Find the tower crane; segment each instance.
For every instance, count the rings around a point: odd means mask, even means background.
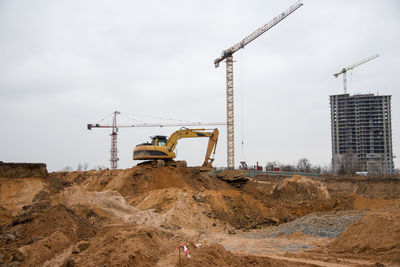
[[[348,93],[347,92],[347,79],[346,74],[348,70],[352,70],[352,69],[369,61],[378,57],[380,56],[378,54],[374,55],[358,62],[354,64],[344,68],[339,72],[333,75],[336,79],[339,75],[343,74],[343,78],[344,94]]]
[[[233,54],[240,49],[245,47],[245,46],[270,29],[288,16],[304,4],[300,0],[295,3],[286,10],[277,16],[266,24],[259,28],[235,45],[223,51],[221,56],[213,61],[216,69],[221,61],[225,60],[226,64],[226,101],[227,123],[227,166],[230,170],[234,168],[234,106],[233,83]]]
[[[90,130],[93,128],[108,128],[112,129],[110,136],[111,136],[111,145],[110,154],[111,152],[110,161],[111,169],[118,169],[118,160],[119,162],[117,144],[118,128],[146,127],[168,127],[181,126],[179,127],[186,126],[202,126],[209,125],[207,126],[218,125],[226,125],[226,122],[210,122],[206,123],[200,122],[191,122],[169,123],[152,123],[130,124],[125,124],[117,125],[117,115],[122,114],[118,111],[113,111],[113,119],[112,124],[106,124],[102,125],[98,123],[92,124],[87,124],[87,129]]]

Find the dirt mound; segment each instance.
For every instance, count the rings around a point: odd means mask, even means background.
[[[160,258],[170,247],[174,247],[175,244],[171,244],[168,236],[155,229],[134,225],[110,225],[103,228],[95,237],[90,240],[90,244],[82,252],[80,249],[66,261],[72,266],[154,266]]]
[[[186,242],[192,256],[191,260],[182,257],[183,265],[191,266],[311,266],[307,260],[287,257],[287,252],[304,253],[316,244],[324,249],[331,258],[337,255],[350,255],[349,263],[357,255],[377,259],[399,258],[399,200],[369,199],[350,193],[339,198],[329,195],[324,184],[313,179],[299,176],[284,180],[265,176],[251,179],[237,188],[199,168],[183,168],[138,166],[130,169],[81,172],[63,172],[51,173],[45,178],[0,178],[0,265],[25,266],[173,266],[178,264],[177,244]],[[334,237],[348,228],[328,249],[328,241],[321,237]],[[227,180],[242,177],[236,172],[226,172]],[[318,211],[332,211],[331,213],[313,214],[293,221],[297,217]],[[361,211],[335,212],[345,206],[347,210],[357,208]],[[357,223],[347,228],[369,211],[364,208],[373,209],[370,213]],[[381,193],[391,186],[386,185],[369,191],[377,190]],[[226,245],[227,250],[218,244],[206,245],[214,242]],[[299,242],[303,237],[314,241]],[[238,253],[250,253],[245,256]],[[356,187],[351,187],[353,193]]]
[[[172,188],[153,190],[130,198],[122,196],[119,192],[107,190],[102,192],[92,191],[83,191],[79,186],[75,185],[63,191],[57,198],[56,203],[64,203],[77,214],[82,207],[88,207],[101,217],[105,217],[110,221],[115,222],[134,223],[147,226],[168,229],[191,228],[204,230],[218,226],[213,221],[203,214],[203,203],[196,201],[193,197],[193,192],[189,190],[182,190],[178,188]]]
[[[76,215],[73,211],[62,205],[51,206],[48,202],[37,202],[33,205],[27,206],[15,217],[12,223],[2,228],[2,232],[0,240],[0,251],[3,256],[3,262],[14,262],[29,266],[38,266],[78,240],[87,239],[95,235],[97,229],[86,219]]]
[[[280,206],[286,209],[293,218],[297,218],[310,213],[329,211],[335,209],[342,209],[343,203],[335,199],[331,199],[329,192],[323,183],[311,178],[298,175],[295,175],[291,178],[287,178],[280,182],[275,184],[271,192],[264,197],[256,193],[253,195],[263,198],[266,204],[269,200],[269,205]],[[255,186],[254,183],[252,187],[245,187],[246,191],[250,193],[261,187],[262,184]],[[268,182],[265,187],[267,188],[271,188],[272,184]]]
[[[65,188],[72,185],[71,183],[63,179],[50,176],[47,176],[47,170],[46,172],[46,176],[40,177],[8,178],[0,178],[0,225],[6,224],[12,221],[12,218],[18,214],[24,206],[32,205],[33,202],[50,201],[51,196],[61,191]],[[11,168],[16,168],[15,173],[20,173],[21,164],[12,163]],[[23,166],[27,165],[30,166],[24,162]],[[19,174],[18,174],[20,176],[24,176]],[[35,165],[37,164],[30,164]],[[45,171],[45,164],[44,169]]]
[[[218,244],[214,243],[206,246],[202,248],[198,248],[193,244],[187,244],[190,254],[191,258],[189,259],[181,252],[182,261],[182,266],[196,266],[200,267],[211,266],[233,266],[237,267],[248,266],[264,266],[277,267],[300,266],[314,266],[316,265],[306,263],[285,261],[286,260],[279,260],[267,257],[261,257],[242,255],[234,254],[228,251],[222,246]],[[179,266],[178,262],[175,266]]]
[[[375,211],[370,212],[359,221],[350,227],[329,245],[330,251],[337,253],[349,253],[362,257],[371,258],[393,263],[400,263],[400,201],[392,204],[389,204]]]
[[[47,172],[46,164],[42,163],[8,163],[0,162],[0,177],[11,178],[15,178],[38,177],[47,177],[48,173]]]
[[[127,222],[139,223],[137,217],[148,218],[143,224],[154,227],[162,226],[168,229],[186,228],[203,229],[216,229],[224,228],[251,229],[287,221],[291,218],[283,208],[270,208],[248,195],[244,194],[228,184],[210,175],[206,172],[202,172],[200,168],[175,168],[171,167],[155,168],[144,166],[137,166],[126,170],[77,172],[66,174],[66,179],[78,183],[83,190],[100,191],[97,196],[89,193],[84,195],[98,198],[96,200],[92,199],[97,207],[104,209],[104,205],[98,201],[99,194],[118,191],[132,207],[122,209],[125,213],[113,214]],[[80,199],[76,195],[78,191],[74,189],[69,199]],[[135,208],[141,209],[141,213],[133,209]],[[79,204],[87,205],[87,201]],[[113,205],[113,210],[119,210]]]
[[[320,182],[316,180],[311,178],[298,175],[294,175],[293,177],[284,179],[281,183],[276,186],[273,192],[273,197],[280,199],[284,199],[294,201],[306,201],[313,200],[322,201],[329,200],[330,196],[328,191],[326,187]]]
[[[195,167],[191,168],[177,168],[171,167],[153,168],[146,166],[136,166],[132,168],[124,170],[107,170],[82,172],[60,173],[55,173],[51,175],[60,179],[64,179],[68,181],[73,182],[81,186],[84,190],[93,191],[116,190],[124,196],[131,196],[139,193],[143,193],[155,190],[174,187],[175,188],[190,188],[196,191],[223,189],[232,188],[222,181],[209,176],[206,172],[202,172],[200,168]]]
[[[199,195],[205,199],[208,206],[206,214],[210,217],[218,219],[221,221],[226,222],[238,229],[244,229],[259,228],[263,226],[272,225],[282,222],[288,221],[290,217],[286,210],[278,207],[276,208],[271,208],[267,207],[260,202],[249,195],[242,194],[240,191],[234,190],[222,190],[214,191],[208,190]]]

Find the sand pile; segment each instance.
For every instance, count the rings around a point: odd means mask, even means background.
[[[204,192],[200,195],[205,201],[207,205],[206,214],[210,217],[225,222],[238,229],[243,229],[260,228],[263,226],[273,225],[290,220],[290,216],[285,209],[272,207],[271,208],[264,205],[259,201],[253,198],[252,196],[243,194],[239,191],[235,190],[209,190]]]
[[[1,250],[2,257],[2,261],[15,264],[22,264],[28,266],[37,266],[45,261],[50,259],[77,241],[87,239],[95,235],[97,230],[87,219],[76,215],[73,211],[62,205],[51,206],[48,202],[37,202],[30,206],[25,206],[23,210],[15,217],[12,223],[1,229],[0,247],[5,248]]]
[[[123,225],[110,225],[103,228],[95,237],[91,239],[89,244],[82,250],[78,248],[66,261],[73,266],[155,266],[160,257],[162,257],[169,248],[174,247],[176,242],[172,244],[168,236],[155,229],[129,224]]]
[[[139,194],[135,197],[129,198],[124,198],[119,192],[107,190],[102,192],[92,191],[83,191],[79,186],[75,185],[63,191],[54,201],[57,203],[64,203],[76,213],[80,214],[81,207],[88,207],[100,216],[106,218],[110,221],[115,222],[119,222],[132,223],[171,230],[183,228],[191,228],[204,230],[214,228],[218,225],[221,226],[221,223],[217,223],[213,220],[208,218],[203,212],[204,204],[196,201],[193,197],[193,192],[176,188],[172,188],[153,190],[147,193]]]
[[[176,246],[183,242],[187,243],[192,256],[190,260],[183,258],[183,266],[311,266],[292,258],[290,262],[281,257],[270,258],[260,252],[266,251],[264,240],[273,251],[284,252],[285,247],[279,245],[289,241],[275,243],[272,229],[276,229],[276,236],[302,232],[306,239],[311,236],[327,236],[333,238],[366,213],[365,208],[374,209],[360,221],[347,229],[329,248],[329,255],[342,255],[381,258],[386,262],[391,258],[399,258],[399,200],[368,199],[355,195],[348,195],[349,208],[364,209],[359,211],[324,214],[312,214],[286,224],[282,224],[302,215],[321,210],[336,210],[337,199],[332,200],[323,184],[310,178],[300,176],[282,181],[278,179],[250,180],[240,189],[216,178],[199,168],[184,168],[139,166],[129,169],[63,173],[52,173],[42,178],[0,178],[0,213],[2,220],[0,226],[0,266],[116,266],[176,266],[178,262]],[[207,245],[208,240],[222,244],[232,244],[233,236],[249,235],[248,239],[240,239],[240,252],[251,254],[244,256],[239,254],[238,250],[228,251],[218,244]],[[247,245],[252,236],[259,242],[253,242],[254,247]],[[307,242],[303,244],[294,244],[295,248],[307,246]],[[375,189],[382,191],[383,186]]]
[[[51,175],[80,185],[84,190],[91,191],[97,191],[112,190],[120,192],[124,196],[132,196],[138,193],[143,193],[155,190],[174,187],[175,188],[190,188],[196,191],[200,191],[216,189],[227,189],[231,187],[222,181],[209,176],[206,172],[202,172],[200,168],[176,168],[172,167],[152,168],[148,166],[136,166],[132,168],[124,170],[110,170],[82,172],[60,173],[55,173]]]
[[[400,263],[400,202],[398,201],[392,204],[388,204],[377,210],[368,213],[359,221],[350,227],[329,245],[330,250],[335,253],[346,254],[350,254],[368,258],[379,259],[383,261],[394,263]]]
[[[329,192],[323,183],[311,178],[298,175],[295,175],[291,178],[287,178],[275,185],[269,198],[272,205],[276,206],[280,206],[286,209],[293,218],[297,218],[310,213],[329,211],[335,208],[340,209],[341,204],[339,202],[339,207],[336,200],[331,199]]]
[[[94,191],[83,191],[79,186],[75,185],[66,189],[58,195],[53,198],[54,203],[63,203],[76,213],[79,214],[85,213],[85,209],[89,209],[95,213],[100,217],[106,219],[110,222],[115,222],[134,223],[152,226],[160,226],[161,222],[155,213],[150,210],[142,211],[130,205],[122,195],[118,192],[109,190],[100,192]]]
[[[73,199],[68,203],[72,204],[73,200],[82,199],[79,203],[75,201],[75,205],[88,205],[92,203],[103,211],[97,211],[101,215],[111,219],[111,216],[104,213],[105,211],[126,222],[141,223],[150,226],[168,229],[191,228],[204,230],[208,229],[213,230],[232,228],[243,229],[257,228],[290,220],[290,215],[282,208],[267,207],[257,200],[239,191],[232,186],[202,171],[198,168],[175,168],[171,167],[153,168],[146,166],[137,166],[131,169],[112,171],[97,171],[66,173],[65,178],[69,181],[77,183],[82,189],[81,193],[76,189],[70,189],[70,196],[63,199]],[[123,198],[116,196],[117,191]],[[82,200],[90,196],[91,200]],[[145,222],[137,218],[146,218]],[[112,209],[107,209],[108,204]],[[105,204],[106,198],[109,203]]]
[[[292,201],[322,201],[329,200],[330,198],[329,192],[324,184],[316,180],[311,178],[298,175],[294,175],[293,177],[284,179],[281,183],[276,186],[273,192],[273,197]]]

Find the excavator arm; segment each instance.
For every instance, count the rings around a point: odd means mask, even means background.
[[[168,151],[171,152],[175,149],[179,139],[186,138],[209,137],[208,147],[207,147],[205,159],[203,165],[203,166],[212,167],[212,163],[215,159],[211,158],[211,153],[215,154],[219,133],[218,129],[215,129],[211,132],[206,132],[205,129],[191,129],[183,128],[173,133],[168,139],[166,146],[168,147]]]
[[[219,133],[218,129],[214,129],[214,130],[211,134],[210,139],[209,137],[208,147],[207,147],[205,159],[203,165],[204,167],[208,167],[212,168],[212,164],[214,160],[214,158],[211,158],[211,151],[215,156],[216,149]]]

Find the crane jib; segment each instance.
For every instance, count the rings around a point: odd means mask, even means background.
[[[223,50],[222,55],[218,58],[214,60],[214,63],[215,67],[218,67],[220,62],[227,58],[240,49],[245,47],[248,44],[257,38],[277,24],[296,10],[304,4],[300,0],[279,15],[277,16],[266,24],[259,28],[255,31],[247,36],[238,43],[235,45],[225,50]]]

